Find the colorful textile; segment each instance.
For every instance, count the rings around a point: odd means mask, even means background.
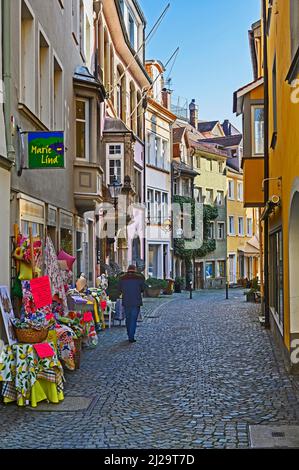
[[[59,260],[66,261],[69,271],[73,270],[72,269],[72,267],[76,259],[76,258],[71,255],[70,255],[63,250],[61,250],[58,255],[57,258]]]
[[[55,252],[54,246],[50,237],[48,236],[46,240],[45,257],[45,274],[49,276],[51,284],[52,296],[57,295],[61,299],[63,307],[64,312],[65,316],[68,312],[67,300],[64,284],[61,275],[61,271],[58,264],[57,256]]]
[[[52,357],[56,354],[55,353],[52,347],[47,343],[37,343],[39,344],[34,344],[34,348],[37,353],[37,354],[39,357],[40,358]]]
[[[9,399],[13,394],[13,388],[15,389],[18,398],[21,396],[27,400],[30,396],[31,390],[40,375],[44,378],[51,376],[51,382],[53,382],[53,372],[55,375],[55,381],[61,391],[64,378],[61,364],[55,352],[53,357],[40,359],[36,353],[32,344],[15,344],[11,346],[5,346],[2,351],[0,357],[0,381],[11,384],[14,387],[4,385],[4,396]],[[55,350],[54,344],[49,343],[53,350]]]
[[[55,327],[57,335],[57,345],[59,358],[62,360],[66,368],[70,370],[75,370],[75,347],[74,340],[76,336],[72,329],[67,326],[56,323]]]

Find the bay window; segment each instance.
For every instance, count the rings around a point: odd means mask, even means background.
[[[260,156],[264,154],[264,106],[252,106],[252,152],[254,156]]]
[[[76,102],[76,158],[81,159],[85,159],[89,162],[89,129],[90,125],[89,120],[89,100],[85,99],[77,99]]]
[[[112,184],[115,176],[118,182],[118,183],[122,184],[123,180],[123,144],[107,144],[107,149],[106,153],[107,159],[106,169],[107,173],[107,184]]]

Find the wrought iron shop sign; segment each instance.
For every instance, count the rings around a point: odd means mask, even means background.
[[[64,132],[28,132],[28,169],[36,169],[65,168],[65,159],[64,136]]]

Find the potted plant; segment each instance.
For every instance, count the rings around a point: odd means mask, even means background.
[[[185,281],[184,277],[176,277],[175,280],[174,285],[174,289],[175,293],[181,293],[181,292],[185,285]]]
[[[255,278],[251,281],[251,288],[247,291],[245,293],[247,302],[256,302],[257,300],[258,294],[260,291],[260,287],[258,284],[258,280],[259,279]]]
[[[108,282],[107,295],[109,296],[110,300],[114,302],[115,301],[117,300],[119,296],[118,287],[119,277],[113,276],[109,276],[108,278]]]
[[[172,279],[168,279],[166,280],[167,284],[167,287],[163,290],[163,294],[166,295],[172,295],[174,291],[174,280]]]
[[[146,289],[146,295],[149,297],[159,297],[159,294],[160,296],[162,290],[167,288],[167,281],[162,279],[152,278],[148,278],[145,283]]]

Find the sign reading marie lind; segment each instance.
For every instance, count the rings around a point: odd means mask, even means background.
[[[65,159],[64,136],[64,132],[28,132],[28,168],[30,169],[65,168]]]

